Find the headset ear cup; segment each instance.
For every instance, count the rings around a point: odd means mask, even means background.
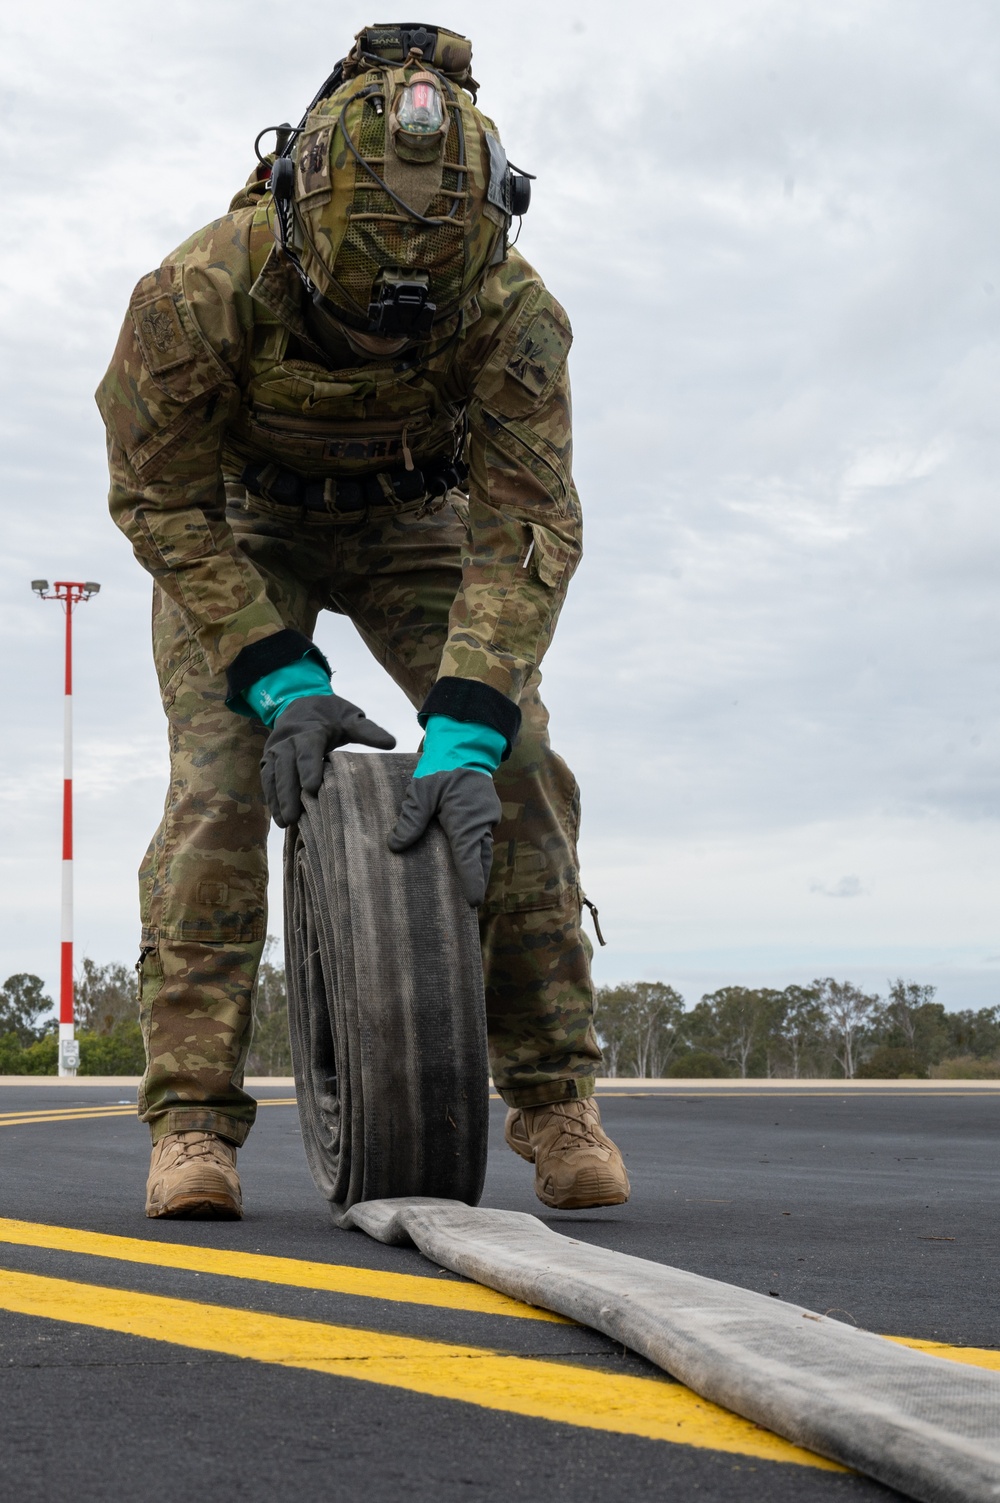
[[[295,169],[293,161],[287,156],[278,156],[272,165],[270,177],[270,190],[277,204],[286,205],[291,202],[293,195]]]
[[[508,181],[508,199],[511,215],[515,217],[523,216],[529,208],[531,195],[531,182],[528,175],[517,172],[511,170]]]

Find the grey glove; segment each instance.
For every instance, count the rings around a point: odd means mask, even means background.
[[[491,776],[469,768],[460,768],[411,779],[394,829],[388,838],[389,849],[394,852],[405,851],[421,838],[433,818],[437,818],[449,842],[462,891],[471,905],[478,906],[484,901],[492,863],[492,828],[501,817],[501,806]]]
[[[316,694],[294,700],[278,716],[266,741],[260,766],[263,790],[275,822],[283,828],[298,820],[302,812],[302,791],[315,795],[322,784],[325,756],[333,749],[351,742],[389,751],[396,745],[394,736],[367,718],[362,710],[336,694]]]

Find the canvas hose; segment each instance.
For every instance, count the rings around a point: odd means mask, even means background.
[[[318,797],[304,795],[302,819],[287,832],[285,851],[285,922],[289,1017],[294,1073],[306,1156],[317,1187],[336,1209],[383,1196],[436,1196],[476,1204],[485,1178],[488,1129],[488,1066],[481,952],[476,915],[460,891],[446,837],[435,823],[410,851],[394,855],[385,845],[417,762],[416,754],[369,754],[339,750],[330,755]]]
[[[514,1298],[575,1319],[639,1353],[702,1396],[800,1445],[863,1473],[921,1503],[983,1503],[1000,1498],[1000,1373],[956,1363],[899,1345],[798,1306],[696,1274],[558,1235],[533,1216],[439,1201],[390,1200],[354,1206],[339,1222],[390,1244],[415,1244],[433,1263]]]
[[[437,1265],[520,1300],[580,1321],[640,1354],[703,1397],[922,1503],[986,1503],[1000,1498],[1000,1375],[910,1349],[812,1311],[726,1283],[553,1233],[534,1216],[477,1207],[485,1176],[487,1133],[487,1057],[479,937],[474,912],[460,895],[445,838],[434,826],[412,851],[393,856],[384,845],[416,763],[415,755],[334,752],[322,788],[286,837],[285,894],[289,1007],[294,1066],[305,1150],[314,1178],[344,1227],[354,1227],[386,1243],[414,1244]]]

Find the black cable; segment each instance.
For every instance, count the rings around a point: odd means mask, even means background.
[[[437,348],[429,351],[418,351],[412,360],[393,366],[394,374],[400,374],[430,363],[448,350],[458,339],[463,331],[465,320],[465,307],[461,306],[453,316],[457,319],[455,330],[441,342]]]
[[[378,85],[373,85],[346,101],[341,111],[337,124],[349,149],[356,160],[393,202],[416,222],[429,228],[447,227],[454,222],[451,216],[441,219],[432,219],[419,214],[388,186],[371,165],[359,152],[345,126],[345,118],[348,109],[354,100],[364,98],[376,92],[382,93]]]

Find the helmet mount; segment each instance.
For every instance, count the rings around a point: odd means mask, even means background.
[[[525,213],[530,196],[530,176],[509,165],[494,124],[476,108],[471,42],[444,28],[413,24],[366,27],[323,85],[296,127],[279,126],[269,178],[276,242],[302,278],[314,306],[350,330],[387,339],[428,340],[474,296],[489,267],[505,260],[511,219]]]

